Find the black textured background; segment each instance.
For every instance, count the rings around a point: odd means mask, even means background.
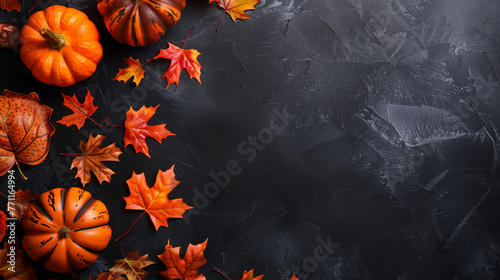
[[[233,22],[226,14],[220,32],[215,32],[223,10],[205,0],[189,0],[180,20],[157,44],[138,48],[121,45],[109,35],[97,10],[96,1],[40,1],[34,11],[59,3],[84,11],[100,30],[104,56],[93,77],[66,88],[44,85],[34,79],[22,63],[17,51],[0,50],[0,88],[22,93],[37,92],[42,102],[54,109],[52,122],[56,128],[48,158],[39,166],[20,165],[29,181],[16,178],[17,187],[40,193],[55,187],[81,186],[70,167],[72,158],[59,154],[76,152],[80,141],[87,140],[89,134],[104,134],[106,145],[116,141],[123,149],[123,129],[96,126],[88,120],[81,131],[55,123],[71,111],[64,107],[61,93],[83,97],[89,90],[99,108],[93,118],[102,123],[107,115],[113,123],[122,123],[129,108],[160,105],[150,124],[167,123],[167,128],[178,135],[163,140],[161,144],[149,139],[151,159],[127,146],[118,163],[106,163],[116,172],[111,181],[100,186],[95,178],[84,188],[106,204],[110,213],[113,239],[123,234],[140,212],[125,209],[123,197],[130,195],[125,182],[132,174],[144,172],[151,186],[158,171],[175,166],[176,178],[182,182],[171,194],[171,198],[180,198],[197,209],[186,212],[184,219],[170,220],[168,228],[155,229],[148,217],[141,218],[128,236],[109,245],[95,264],[79,272],[79,279],[87,279],[109,269],[122,254],[120,247],[126,252],[140,250],[157,261],[169,239],[172,245],[184,247],[210,239],[205,253],[208,263],[201,270],[209,280],[225,279],[212,266],[239,280],[244,270],[255,269],[256,275],[265,274],[264,279],[290,279],[293,273],[300,279],[500,279],[500,182],[499,178],[500,124],[500,83],[500,3],[496,0],[382,0],[262,0],[250,14],[251,19]],[[153,57],[170,42],[181,47],[187,31],[195,24],[185,47],[198,49],[202,66],[201,85],[183,72],[178,86],[172,85],[165,91],[166,80],[160,78],[168,67],[168,61],[153,61],[145,66],[146,74],[139,87],[112,80],[120,68],[126,67],[121,57],[139,58],[143,62]],[[241,173],[230,177],[228,185],[212,198],[199,198],[206,184],[212,182],[211,173],[220,174],[233,159],[240,165]],[[37,266],[38,279],[66,279],[70,277],[50,273]],[[161,279],[156,270],[165,270],[164,264],[148,266],[148,279]],[[32,0],[23,2],[22,20],[33,4]],[[259,133],[266,143],[249,144]]]

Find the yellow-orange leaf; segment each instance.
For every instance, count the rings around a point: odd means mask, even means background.
[[[244,272],[242,277],[241,280],[262,280],[263,276],[263,275],[258,276],[254,277],[253,273],[254,273],[253,269],[247,272],[247,271]]]
[[[16,11],[20,12],[21,5],[19,1],[17,0],[0,0],[0,9],[4,9],[8,11],[16,10]]]
[[[210,0],[209,3],[216,2],[226,13],[230,15],[234,22],[237,18],[238,19],[242,20],[250,18],[250,16],[244,12],[247,10],[251,10],[255,9],[255,5],[261,1],[259,0]]]
[[[145,280],[148,272],[142,269],[142,268],[156,263],[148,257],[148,254],[140,256],[139,251],[131,253],[128,253],[125,259],[115,259],[115,266],[109,270],[109,274],[107,279],[120,279],[121,275],[126,275],[128,280]]]
[[[134,77],[133,82],[138,86],[141,81],[144,77],[144,75],[145,71],[144,71],[140,62],[139,59],[134,59],[132,57],[128,58],[121,58],[128,64],[128,68],[119,68],[119,72],[117,74],[113,79],[114,80],[126,82],[133,77]]]
[[[106,161],[119,161],[118,157],[122,152],[114,143],[103,148],[100,147],[106,136],[98,135],[94,138],[91,134],[87,143],[82,140],[79,147],[83,154],[77,156],[72,163],[71,169],[76,168],[78,170],[75,178],[80,178],[83,186],[90,182],[91,176],[90,172],[94,173],[101,185],[105,181],[110,183],[111,175],[116,174],[101,162]]]

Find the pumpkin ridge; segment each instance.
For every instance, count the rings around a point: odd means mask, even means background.
[[[68,239],[75,244],[84,250],[90,253],[95,254],[99,254],[99,252],[97,252],[88,248],[83,246],[73,239],[71,237],[71,233],[70,236]]]
[[[96,200],[91,197],[85,202],[84,201],[84,205],[75,216],[75,217],[71,223],[74,224],[81,216],[82,215],[88,210],[91,204],[92,203]]]

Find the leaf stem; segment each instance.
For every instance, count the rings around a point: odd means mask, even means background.
[[[231,280],[227,275],[218,269],[214,267],[213,266],[213,270],[214,270],[222,275],[229,280]]]
[[[23,173],[21,169],[18,161],[16,159],[16,164],[21,175],[26,181],[27,179],[27,178]]]
[[[197,26],[195,25],[191,27],[188,31],[185,38],[182,49],[186,48],[185,47],[185,46],[188,36],[192,29],[193,29]]]
[[[125,128],[125,126],[117,125],[109,123],[107,120],[109,117],[108,115],[105,120],[105,123],[110,126],[122,128]]]
[[[94,123],[100,127],[102,127],[102,125],[98,123],[89,116],[88,115],[88,119],[89,119]]]
[[[0,194],[6,198],[8,198],[8,196],[0,192]]]
[[[115,239],[115,242],[127,235],[135,224],[146,212],[145,210],[141,215],[137,218],[136,219],[132,224],[126,233]]]
[[[62,153],[59,155],[64,156],[82,156],[82,154],[70,153]]]
[[[216,32],[218,32],[221,26],[222,22],[225,12],[225,9],[222,13],[219,24],[216,30]]]
[[[224,15],[227,12],[228,8],[226,7],[230,6],[232,0],[228,0],[230,1],[227,3],[228,4],[224,6],[224,10],[221,17],[219,24],[216,30],[216,32],[219,31],[219,30],[221,26]]]

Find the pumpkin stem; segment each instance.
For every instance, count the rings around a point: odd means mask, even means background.
[[[51,30],[47,27],[41,27],[40,32],[41,36],[47,40],[47,42],[51,48],[57,50],[61,50],[65,45],[65,40],[63,35],[59,33],[56,33]]]
[[[58,232],[59,239],[61,239],[68,238],[71,231],[68,227],[64,226],[60,228]]]

